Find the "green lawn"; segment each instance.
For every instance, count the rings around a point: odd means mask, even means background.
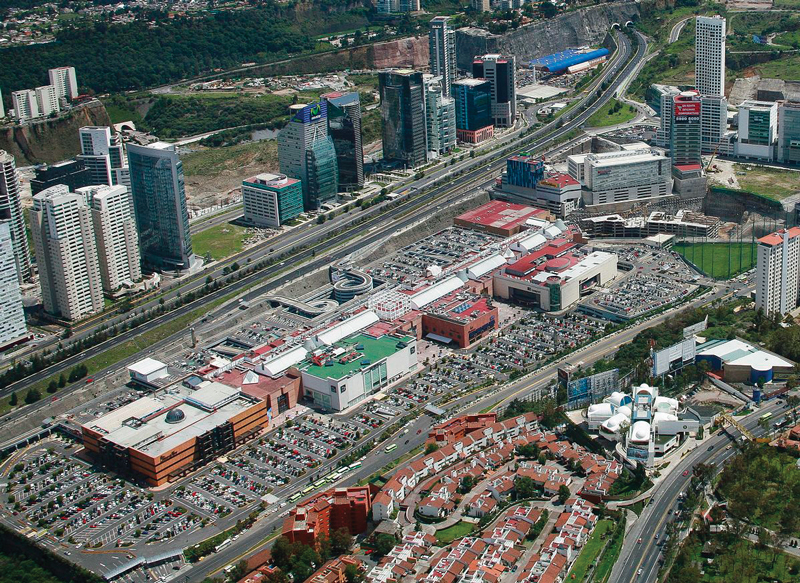
[[[777,44],[788,46],[794,48],[800,48],[800,31],[793,31],[780,34],[776,36],[773,42]],[[798,8],[800,8],[800,0],[798,2]]]
[[[800,193],[800,172],[759,166],[752,166],[744,164],[737,164],[734,170],[746,173],[737,177],[741,188],[776,200],[781,200],[790,196]]]
[[[242,250],[246,234],[246,228],[228,223],[223,223],[192,235],[192,245],[194,253],[202,257],[209,253],[213,259],[220,260],[235,254]]]
[[[627,122],[636,117],[636,110],[631,106],[625,104],[615,99],[611,99],[606,105],[590,117],[587,123],[587,127],[602,127],[611,126]]]
[[[611,571],[619,556],[624,540],[624,536],[620,535],[613,540],[600,558],[594,573],[593,581],[600,582],[605,582],[610,575]]]
[[[796,54],[791,54],[782,58],[761,64],[755,65],[754,68],[763,78],[775,78],[787,80],[793,80],[800,79],[800,55]]]
[[[700,243],[682,242],[676,243],[673,249],[698,267],[704,272],[717,279],[728,279],[754,266],[756,261],[756,248],[752,242],[713,243]]]
[[[774,0],[773,2],[774,8],[780,8],[787,9],[785,8],[794,9],[800,9],[800,0]]]
[[[442,545],[447,545],[457,539],[462,538],[470,534],[473,529],[473,524],[461,521],[451,526],[437,531],[436,534],[437,541]]]
[[[570,571],[567,580],[572,581],[583,581],[585,575],[600,553],[604,546],[606,541],[604,534],[608,531],[613,528],[614,523],[610,520],[599,520],[590,538],[584,546]]]

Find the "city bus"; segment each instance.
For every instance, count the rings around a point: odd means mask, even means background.
[[[771,413],[773,412],[767,412],[760,417],[761,420],[767,420],[771,418],[773,414]]]
[[[288,502],[290,503],[294,503],[295,502],[301,498],[301,493],[298,492],[298,493],[293,494],[292,496],[288,498]]]
[[[361,467],[362,463],[360,460],[349,465],[349,470],[351,470],[356,469]]]
[[[303,489],[301,493],[304,495],[309,493],[313,491],[316,488],[312,485],[309,486]]]
[[[389,453],[393,451],[397,448],[397,444],[391,444],[387,446],[386,445],[385,452],[388,453]]]
[[[327,480],[326,478],[321,478],[313,483],[314,488],[318,488],[325,484]]]

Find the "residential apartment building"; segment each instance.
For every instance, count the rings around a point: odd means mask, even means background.
[[[798,280],[800,273],[798,266],[800,259],[800,227],[794,227],[787,230],[783,229],[759,239],[757,248],[756,289],[755,309],[760,309],[767,315],[772,315],[776,313],[783,315],[795,308],[798,303]]]
[[[800,101],[783,101],[778,104],[778,129],[777,150],[776,157],[777,161],[785,164],[800,165]]]
[[[262,227],[277,228],[288,221],[300,215],[303,211],[303,201],[301,181],[295,178],[290,178],[285,175],[278,175],[263,173],[245,180],[242,184],[242,192],[244,211],[244,220],[248,223]]]
[[[449,22],[450,18],[446,16],[436,16],[430,21],[429,44],[431,73],[435,76],[441,77],[441,93],[449,98],[451,91],[451,85],[455,81],[457,72],[456,59],[456,45],[455,30],[450,27]]]
[[[90,185],[108,185],[125,184],[128,180],[125,159],[121,137],[117,134],[112,134],[111,128],[102,126],[87,126],[80,128],[79,134],[82,153],[75,158],[82,161],[91,174],[91,180]]]
[[[726,35],[726,22],[725,17],[717,16],[696,16],[695,71],[695,86],[700,95],[719,96],[725,96],[725,57]]]
[[[20,122],[40,117],[39,108],[35,91],[27,89],[12,92],[12,99],[15,121]]]
[[[320,96],[327,101],[328,132],[332,140],[337,157],[338,185],[338,190],[351,190],[363,187],[364,181],[361,106],[358,92],[343,93],[335,92]]]
[[[63,98],[70,102],[78,96],[78,90],[75,67],[59,67],[48,70],[50,84],[55,88],[57,98]]]
[[[54,86],[50,85],[46,85],[35,88],[35,93],[40,117],[46,117],[51,115],[60,111],[60,102]]]
[[[738,137],[735,147],[736,156],[771,161],[774,156],[774,144],[777,138],[778,110],[777,104],[773,102],[762,102],[751,100],[746,100],[739,105],[738,112]]]
[[[174,145],[157,142],[145,146],[128,143],[127,150],[131,186],[142,258],[145,264],[157,269],[189,269],[196,260],[193,254],[186,201],[183,168]]]
[[[328,101],[322,100],[311,104],[298,104],[290,106],[290,120],[278,135],[279,155],[279,162],[281,173],[301,181],[303,192],[303,202],[306,210],[317,210],[325,204],[336,200],[338,189],[338,177],[337,154],[333,140],[328,134],[328,122],[327,117]]]
[[[379,88],[381,105],[383,157],[388,161],[398,161],[409,167],[419,166],[427,162],[427,146],[424,86],[422,73],[408,69],[393,69],[379,72]]]
[[[488,54],[474,58],[473,64],[473,78],[485,78],[491,85],[491,113],[494,124],[499,127],[510,127],[514,125],[516,118],[516,80],[515,57],[496,54]]]
[[[25,320],[14,249],[14,244],[11,234],[11,223],[7,220],[0,220],[0,348],[4,348],[17,343],[29,337]]]
[[[424,75],[426,110],[426,132],[428,157],[435,158],[452,150],[456,144],[456,108],[454,99],[442,91],[442,78],[431,75]]]
[[[70,193],[65,185],[57,185],[33,196],[33,207],[31,211],[31,229],[35,247],[43,300],[45,311],[57,317],[69,320],[77,320],[103,310],[102,285],[91,213],[84,194]]]
[[[20,282],[30,279],[32,274],[31,261],[21,201],[21,187],[13,156],[0,149],[0,220],[8,221],[14,253],[15,261]]]
[[[101,277],[104,291],[113,293],[125,286],[130,286],[142,279],[141,261],[132,195],[124,185],[93,187],[78,189],[79,193],[84,195],[91,210],[92,219]]]
[[[701,149],[703,154],[726,153],[723,141],[727,128],[727,99],[723,96],[711,96],[701,95]]]

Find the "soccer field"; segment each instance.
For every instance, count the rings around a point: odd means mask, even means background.
[[[753,267],[756,262],[756,248],[754,243],[748,242],[714,243],[702,243],[680,242],[674,245],[673,250],[679,253],[707,274],[716,279],[729,279]]]

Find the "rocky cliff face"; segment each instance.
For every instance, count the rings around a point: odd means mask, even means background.
[[[377,69],[393,67],[402,67],[423,68],[429,66],[429,46],[427,37],[411,37],[389,42],[373,45],[371,59],[373,67]]]
[[[91,125],[110,126],[111,122],[103,104],[97,100],[75,108],[64,116],[53,119],[47,119],[22,126],[10,126],[0,127],[0,149],[7,151],[15,157],[17,166],[56,162],[70,158],[80,153],[78,131],[80,127]]]
[[[482,29],[467,28],[456,31],[457,62],[460,69],[470,70],[473,57],[477,55],[496,53],[516,55],[518,65],[525,61],[573,47],[599,44],[614,23],[623,24],[639,14],[639,5],[631,0],[597,5],[561,15],[549,20],[537,22],[503,35],[493,35]]]

